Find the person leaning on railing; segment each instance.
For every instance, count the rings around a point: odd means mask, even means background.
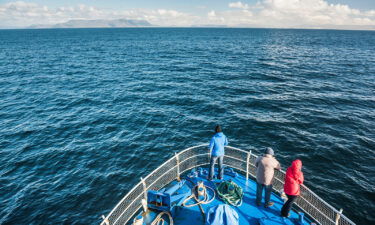
[[[223,179],[223,172],[224,174],[223,167],[224,150],[224,146],[228,146],[228,141],[226,136],[224,135],[220,126],[221,125],[217,125],[215,128],[215,133],[213,137],[212,137],[210,141],[209,148],[211,154],[210,167],[208,179],[212,180],[214,176],[214,167],[216,160],[218,160],[219,168],[218,179]]]
[[[263,156],[259,156],[256,160],[255,162],[256,170],[256,181],[257,185],[256,194],[256,202],[257,206],[260,206],[261,204],[263,188],[265,188],[265,207],[269,207],[273,205],[274,203],[270,201],[272,189],[272,183],[274,175],[274,171],[275,169],[280,170],[281,168],[280,164],[274,157],[274,152],[272,148],[268,147],[265,151]]]
[[[285,194],[286,194],[288,199],[284,204],[281,210],[281,216],[284,217],[289,217],[289,212],[291,209],[293,204],[296,200],[297,198],[300,194],[300,185],[303,184],[304,180],[303,172],[301,171],[302,167],[302,161],[298,159],[293,161],[291,166],[287,169],[285,177],[284,190]]]

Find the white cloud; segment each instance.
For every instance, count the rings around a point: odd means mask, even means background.
[[[237,2],[232,2],[227,5],[231,8],[247,9],[249,8],[248,4],[245,4],[239,1]]]
[[[33,3],[29,3],[21,1],[11,2],[0,6],[0,26],[5,27],[10,26],[14,27],[21,26],[26,26],[34,24],[52,24],[64,22],[71,19],[101,19],[107,17],[108,13],[94,7],[83,5],[79,5],[72,7],[61,7],[53,9]]]
[[[221,12],[213,11],[209,12],[207,16],[209,21],[208,24],[226,25],[229,26],[246,26],[253,18],[253,14],[251,11],[247,10],[239,10],[237,11],[227,11]]]
[[[146,20],[152,24],[162,26],[189,26],[193,24],[198,20],[198,17],[185,13],[174,10],[159,9],[153,10],[139,9],[131,10],[115,12],[113,18],[141,19]]]
[[[52,8],[33,3],[20,1],[16,2],[12,2],[0,5],[0,27],[23,27],[35,24],[51,24],[62,23],[74,19],[117,19],[121,18],[134,19],[144,19],[155,25],[166,26],[187,26],[204,24],[207,25],[211,24],[233,26],[258,27],[307,28],[326,28],[375,29],[375,9],[366,11],[351,8],[347,5],[339,4],[331,4],[324,0],[260,0],[256,4],[250,5],[239,1],[229,2],[227,10],[207,10],[206,15],[195,15],[188,13],[168,9],[144,9],[122,10],[107,10],[85,5],[81,5]]]
[[[83,5],[60,7],[53,9],[41,5],[20,1],[12,2],[0,5],[0,27],[24,27],[36,24],[53,24],[67,22],[65,21],[76,19],[117,19],[121,18],[132,19],[144,19],[148,21],[152,24],[164,26],[189,26],[199,19],[195,16],[174,10],[158,9],[153,10],[147,9],[140,9],[120,11],[103,10],[91,6]]]
[[[216,17],[216,14],[214,10],[212,10],[208,13],[208,17]]]
[[[220,13],[222,14],[217,13],[217,16],[225,18],[226,23],[231,24],[237,24],[260,27],[282,27],[286,28],[290,27],[297,28],[316,28],[323,27],[338,28],[342,27],[351,28],[371,27],[375,30],[375,10],[365,11],[361,11],[357,9],[351,9],[348,5],[336,4],[330,4],[324,0],[262,0],[253,6],[249,6],[241,2],[233,2],[228,5],[229,8],[236,8],[239,10],[230,10]]]

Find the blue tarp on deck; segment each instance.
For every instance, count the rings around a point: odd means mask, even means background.
[[[226,204],[221,204],[210,208],[207,214],[206,221],[206,225],[239,225],[239,217],[236,211],[230,206]]]

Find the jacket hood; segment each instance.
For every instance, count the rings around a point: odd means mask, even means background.
[[[300,186],[303,182],[304,181],[304,177],[302,171],[301,172],[302,166],[302,161],[298,159],[293,161],[291,166],[289,167],[288,168],[286,172],[284,188],[284,192],[289,195],[300,195]]]
[[[219,132],[214,135],[220,137],[224,135],[223,132]]]
[[[293,171],[300,171],[302,167],[302,161],[298,159],[296,161],[295,159],[292,163],[291,167]]]

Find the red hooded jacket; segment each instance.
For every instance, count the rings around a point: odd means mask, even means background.
[[[304,181],[304,177],[302,171],[301,172],[302,164],[301,160],[298,159],[293,161],[291,166],[287,169],[285,178],[284,191],[287,195],[300,195],[300,186],[303,182]]]

